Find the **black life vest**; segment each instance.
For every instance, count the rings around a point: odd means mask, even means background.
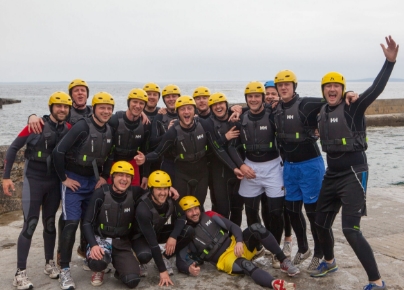
[[[168,207],[167,211],[164,215],[160,215],[156,209],[153,205],[153,204],[149,197],[150,193],[144,193],[140,198],[139,203],[143,201],[152,214],[152,222],[154,230],[156,233],[160,231],[166,223],[167,221],[174,212],[174,206],[173,201],[172,199],[168,197],[167,199]]]
[[[114,238],[127,236],[131,233],[132,227],[132,223],[135,218],[135,203],[133,199],[133,194],[130,188],[130,186],[126,192],[126,197],[124,201],[120,203],[117,202],[112,198],[109,187],[110,185],[106,184],[102,186],[104,194],[104,201],[100,208],[98,219],[98,232],[101,236],[106,237]]]
[[[297,143],[306,142],[315,143],[317,139],[314,133],[315,128],[313,127],[304,126],[299,113],[299,107],[302,100],[299,96],[296,96],[297,99],[293,105],[289,108],[283,108],[282,103],[278,103],[275,113],[275,123],[277,128],[277,132],[276,137],[280,144],[285,143]]]
[[[63,124],[63,131],[57,131],[51,124],[51,120],[46,119],[40,135],[35,144],[29,143],[27,144],[27,148],[24,154],[24,157],[29,160],[33,160],[43,162],[47,162],[47,163],[51,161],[52,152],[56,145],[69,130],[66,123]]]
[[[98,167],[102,166],[107,158],[111,150],[112,146],[112,139],[113,139],[111,127],[107,124],[105,124],[106,128],[106,132],[104,133],[98,131],[95,126],[92,122],[90,118],[84,118],[87,123],[89,127],[89,133],[86,139],[77,150],[70,151],[67,155],[67,159],[72,161],[76,164],[86,167],[91,167],[94,159]]]
[[[92,113],[92,107],[87,105],[84,113],[78,112],[72,105],[70,112],[70,117],[69,115],[68,122],[72,125],[74,125],[79,120],[82,118],[89,118]]]
[[[243,147],[246,152],[263,152],[276,151],[277,148],[274,129],[273,129],[269,120],[270,112],[265,110],[264,116],[260,119],[256,121],[251,121],[248,117],[248,111],[241,116],[241,129],[240,136]]]
[[[151,123],[152,123],[154,119],[157,115],[157,113],[160,108],[161,107],[157,107],[156,106],[155,111],[151,112],[149,112],[145,110],[143,111],[148,118],[150,122]]]
[[[161,127],[163,128],[164,132],[160,132],[163,133],[167,132],[169,124],[172,120],[177,119],[178,119],[177,115],[175,114],[176,115],[166,113],[166,114],[163,115],[161,123],[162,126]]]
[[[213,256],[214,256],[228,237],[228,233],[225,232],[214,220],[204,213],[201,213],[201,218],[199,224],[194,228],[195,232],[195,235],[192,241],[197,250],[197,252],[200,258],[207,261]]]
[[[118,128],[115,133],[115,154],[114,159],[118,161],[119,160],[131,160],[137,153],[140,148],[141,144],[144,140],[145,133],[143,124],[140,119],[139,124],[133,131],[126,127],[125,122],[123,117],[125,113],[124,111],[120,111],[115,114],[117,114],[119,123]]]
[[[207,137],[205,132],[201,124],[195,119],[194,122],[196,123],[195,130],[188,132],[184,131],[181,127],[179,123],[174,126],[177,132],[176,143],[176,160],[193,162],[199,160],[205,156],[207,148]]]
[[[234,126],[231,123],[226,120],[225,121],[221,121],[219,120],[212,114],[210,117],[212,120],[214,124],[214,130],[215,134],[218,138],[217,137],[214,141],[215,146],[216,144],[223,147],[223,148],[227,148],[228,142],[223,143],[222,141],[221,143],[221,138],[227,138],[225,137],[226,133]]]
[[[367,142],[365,122],[363,125],[365,131],[353,131],[349,128],[344,113],[345,103],[343,100],[333,111],[329,112],[329,108],[328,103],[321,108],[318,118],[318,125],[320,134],[322,149],[325,152],[347,152],[364,151],[368,148]]]

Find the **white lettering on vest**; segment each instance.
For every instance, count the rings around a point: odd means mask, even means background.
[[[338,122],[338,118],[331,118],[330,121],[332,123],[337,123]]]
[[[267,126],[260,126],[260,130],[267,130]]]
[[[203,138],[203,134],[199,135],[197,137],[198,140]]]
[[[209,221],[207,221],[205,225],[208,226],[213,223],[212,222],[210,219]]]
[[[292,115],[287,115],[287,119],[293,119],[294,116]]]

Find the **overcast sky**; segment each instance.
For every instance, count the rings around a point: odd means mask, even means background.
[[[0,82],[51,81],[68,81],[77,78],[93,81],[175,82],[180,81],[244,81],[273,78],[280,69],[292,69],[300,80],[319,80],[326,72],[334,70],[343,73],[348,80],[373,77],[378,73],[384,61],[384,56],[379,44],[384,41],[384,36],[391,34],[402,47],[392,77],[404,78],[404,66],[399,62],[403,59],[404,39],[404,5],[402,0],[348,0],[332,1],[302,0],[264,1],[212,0],[144,1],[128,0],[110,1],[102,0],[86,1],[70,0],[66,1],[54,0],[0,0]]]

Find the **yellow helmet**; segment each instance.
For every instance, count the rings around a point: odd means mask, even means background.
[[[125,173],[134,176],[135,174],[134,168],[133,167],[129,162],[123,161],[119,161],[115,163],[114,163],[109,174],[112,175],[115,173]]]
[[[179,204],[183,211],[185,211],[191,208],[195,207],[200,206],[200,204],[197,198],[193,196],[183,196],[179,202]]]
[[[199,87],[198,87],[194,90],[193,97],[194,98],[201,96],[209,96],[211,95],[209,89],[207,87],[201,86]]]
[[[176,94],[181,95],[181,93],[179,87],[177,85],[169,84],[171,85],[167,85],[164,89],[163,88],[162,95],[164,99],[164,96],[171,94]]]
[[[250,93],[258,93],[265,94],[265,90],[264,85],[260,82],[256,81],[252,81],[246,86],[244,94],[246,95]]]
[[[218,92],[211,95],[208,101],[208,105],[209,107],[213,105],[214,104],[221,102],[227,102],[227,98],[226,97],[223,93]]]
[[[114,106],[115,104],[114,99],[109,93],[103,92],[99,92],[94,95],[92,100],[92,104],[93,108],[96,104],[109,104]]]
[[[345,79],[343,75],[337,72],[330,72],[323,76],[321,83],[322,93],[324,98],[324,92],[323,88],[325,84],[330,83],[338,83],[342,85],[342,97],[344,97],[345,93],[346,83]]]
[[[58,91],[58,92],[53,93],[50,97],[48,102],[48,106],[50,106],[54,104],[62,104],[70,106],[72,106],[72,100],[70,96],[67,93]]]
[[[160,96],[160,93],[161,95],[160,89],[158,85],[154,83],[146,83],[143,88],[143,90],[147,92],[149,91],[158,92]]]
[[[135,88],[130,91],[128,95],[128,102],[131,99],[138,99],[145,102],[146,103],[148,102],[148,98],[147,94],[144,90],[139,88]]]
[[[88,84],[84,80],[80,79],[73,79],[75,80],[71,81],[68,87],[69,93],[71,89],[77,86],[83,86],[87,88],[87,93],[89,90]]]
[[[176,110],[180,107],[187,105],[194,105],[196,108],[196,104],[195,101],[192,97],[188,96],[182,96],[178,98],[175,103],[175,110]]]
[[[277,83],[286,82],[293,82],[294,84],[294,89],[296,89],[298,82],[296,75],[290,70],[282,70],[277,73],[274,80],[275,86],[275,88]]]
[[[152,172],[149,177],[148,180],[148,186],[149,188],[154,187],[170,187],[172,186],[172,182],[170,176],[165,171],[159,170],[155,170],[157,171]]]

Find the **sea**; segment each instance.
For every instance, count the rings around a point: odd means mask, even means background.
[[[67,91],[68,81],[62,82],[18,83],[0,83],[0,98],[8,98],[21,100],[21,103],[5,105],[0,110],[0,145],[9,145],[26,125],[28,116],[34,113],[40,116],[49,113],[47,103],[50,95],[57,91]],[[368,131],[369,147],[367,152],[369,167],[369,187],[384,188],[395,186],[404,187],[404,127],[369,127]],[[244,89],[248,81],[220,82],[175,82],[180,87],[182,95],[191,95],[194,89],[199,86],[207,86],[211,92],[221,92],[226,95],[230,103],[244,103]],[[91,95],[101,91],[109,92],[116,100],[115,111],[126,109],[126,99],[130,90],[137,87],[143,87],[144,83],[130,82],[88,82],[90,89],[90,97],[88,103],[91,104]],[[404,98],[404,82],[390,82],[378,99],[391,99]],[[321,97],[321,87],[319,82],[299,82],[297,90],[300,96]],[[371,86],[371,82],[351,82],[346,89],[361,93]],[[169,83],[159,83],[161,88]],[[160,99],[159,106],[165,106]]]

